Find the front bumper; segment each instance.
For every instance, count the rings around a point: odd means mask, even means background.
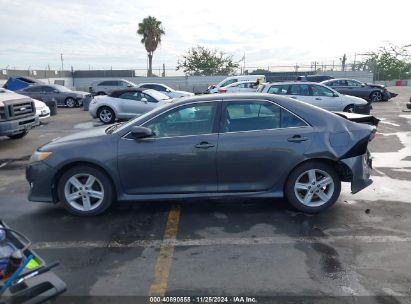
[[[36,116],[29,116],[31,117],[21,118],[23,119],[10,120],[0,121],[0,136],[3,135],[7,135],[5,136],[18,134],[24,131],[26,131],[38,125],[39,125],[39,118]]]
[[[29,201],[33,201],[55,203],[56,201],[55,189],[53,184],[53,180],[56,173],[56,170],[49,166],[45,163],[41,161],[37,162],[30,163],[26,168],[26,180],[29,182],[30,188],[28,196]]]
[[[372,160],[368,151],[365,154],[354,157],[341,160],[343,163],[349,167],[352,174],[351,183],[351,192],[354,194],[362,190],[372,184],[373,181],[370,178],[372,170]]]
[[[365,105],[354,105],[354,113],[363,114],[370,114],[370,109],[371,111],[372,107],[370,103],[369,103]]]

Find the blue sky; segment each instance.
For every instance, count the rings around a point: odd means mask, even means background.
[[[410,44],[409,26],[409,10],[405,9],[407,1],[398,1],[395,5],[385,1],[358,1],[346,0],[342,2],[319,0],[305,1],[301,0],[275,1],[220,1],[152,0],[148,1],[106,0],[34,0],[30,1],[16,0],[0,0],[0,18],[2,26],[0,37],[0,68],[15,67],[25,69],[29,67],[40,69],[49,65],[57,70],[60,66],[60,53],[64,54],[65,67],[73,66],[77,69],[100,68],[146,68],[146,52],[136,35],[137,23],[150,14],[163,22],[166,34],[161,45],[154,55],[154,66],[159,67],[164,63],[169,67],[174,67],[179,57],[190,47],[200,45],[220,49],[232,55],[239,61],[245,52],[247,66],[265,66],[303,64],[315,61],[331,63],[346,53],[350,62],[355,54],[375,49],[386,41],[401,45]]]

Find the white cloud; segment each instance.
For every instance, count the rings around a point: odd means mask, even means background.
[[[97,68],[144,68],[146,64],[146,53],[136,34],[137,24],[149,14],[163,21],[166,34],[154,57],[154,64],[157,68],[164,62],[168,68],[175,66],[178,58],[190,47],[199,44],[224,50],[239,60],[245,51],[248,66],[291,65],[317,61],[330,63],[346,53],[350,61],[356,53],[375,49],[387,40],[400,45],[411,43],[408,39],[408,11],[400,8],[406,3],[390,4],[386,2],[346,0],[342,2],[320,0],[314,1],[295,0],[283,1],[191,1],[183,0],[179,1],[155,0],[148,1],[92,0],[39,0],[33,1],[13,0],[0,0],[0,20],[2,20],[0,40],[0,67],[10,66],[44,68],[48,63],[54,68],[60,67],[60,53],[64,53],[65,67],[73,66],[77,69],[92,67]]]

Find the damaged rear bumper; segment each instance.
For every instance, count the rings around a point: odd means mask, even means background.
[[[372,184],[372,179],[370,178],[372,170],[372,160],[368,151],[365,154],[354,157],[340,160],[350,168],[352,174],[351,183],[351,192],[354,194],[362,190]]]

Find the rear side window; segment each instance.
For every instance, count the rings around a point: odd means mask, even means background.
[[[223,132],[235,132],[259,130],[280,128],[299,127],[306,126],[307,124],[295,115],[273,103],[269,102],[229,102],[226,106],[223,122]]]
[[[290,90],[289,94],[292,95],[309,96],[310,94],[309,85],[305,84],[292,84],[294,85],[290,85]]]
[[[117,81],[104,81],[98,84],[100,86],[118,86],[119,84],[119,82]]]
[[[221,87],[224,87],[229,85],[238,81],[237,79],[232,79],[228,80],[221,85]]]
[[[273,85],[268,89],[268,93],[273,94],[282,95],[286,95],[288,91],[288,85]]]

